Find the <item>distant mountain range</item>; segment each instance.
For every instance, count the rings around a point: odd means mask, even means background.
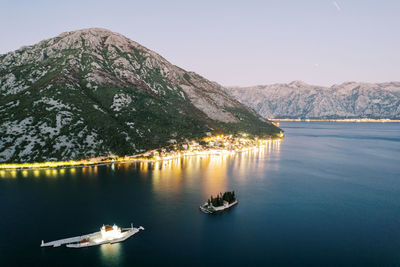
[[[207,132],[220,133],[233,133],[243,131],[261,136],[274,135],[281,130],[227,94],[219,84],[210,81],[193,72],[188,72],[173,65],[156,53],[121,35],[104,29],[92,28],[65,33],[31,46],[27,46],[0,56],[0,162],[25,162],[78,159],[108,155],[130,155],[163,146],[175,141],[180,142],[193,138],[205,136]]]
[[[352,118],[371,118],[400,119],[400,82],[376,83],[368,83],[348,82],[330,87],[310,85],[300,81],[295,81],[288,84],[281,84],[263,85],[247,87],[227,87],[226,91],[241,102],[252,108],[262,116],[266,118],[290,118],[329,119]]]

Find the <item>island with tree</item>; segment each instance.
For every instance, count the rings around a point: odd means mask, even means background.
[[[200,206],[200,210],[204,212],[205,213],[214,213],[222,211],[230,208],[238,203],[238,202],[235,196],[235,192],[233,190],[232,192],[228,191],[227,192],[218,194],[216,197],[211,196],[207,201],[207,202]]]

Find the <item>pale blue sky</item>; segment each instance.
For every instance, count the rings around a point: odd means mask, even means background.
[[[0,0],[0,36],[0,54],[17,49],[22,46],[36,43],[43,39],[53,37],[62,32],[91,27],[102,27],[118,32],[160,54],[172,63],[225,85],[251,85],[302,80],[311,84],[330,85],[347,81],[358,81],[379,82],[400,80],[400,1],[342,0],[332,1],[328,0],[292,1],[279,0],[273,1],[226,1],[222,0],[180,1],[90,1]]]

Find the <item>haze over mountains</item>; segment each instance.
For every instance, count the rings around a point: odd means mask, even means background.
[[[65,33],[31,46],[27,46],[0,56],[0,162],[20,162],[79,159],[112,154],[121,155],[131,155],[139,152],[192,138],[204,136],[207,132],[228,133],[243,131],[264,136],[279,133],[279,129],[227,94],[219,84],[210,81],[193,72],[188,72],[173,65],[156,53],[121,35],[104,29],[93,28]]]
[[[226,91],[244,104],[252,108],[262,116],[266,118],[311,118],[319,119],[328,118],[332,119],[337,118],[375,118],[400,119],[400,82],[373,83],[348,82],[328,87],[310,85],[300,81],[294,81],[288,84],[280,84],[264,85],[245,87],[227,87]]]

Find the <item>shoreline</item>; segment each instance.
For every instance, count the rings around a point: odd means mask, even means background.
[[[56,161],[32,163],[6,163],[0,164],[0,171],[34,170],[35,169],[55,169],[94,166],[108,165],[124,163],[145,162],[152,163],[166,161],[188,157],[199,156],[206,156],[217,155],[221,156],[226,155],[231,155],[238,153],[249,151],[261,148],[273,143],[280,143],[283,138],[277,138],[273,139],[255,139],[258,143],[255,145],[243,146],[238,149],[206,148],[200,151],[174,151],[164,155],[158,155],[156,151],[157,149],[149,151],[136,155],[121,157],[100,157],[87,159],[76,161]],[[145,156],[149,154],[156,154],[156,156],[150,158]]]
[[[301,118],[295,119],[273,118],[269,118],[267,119],[271,121],[282,122],[361,122],[374,123],[378,122],[382,123],[387,122],[400,122],[400,118],[399,120],[391,119],[369,119],[365,118],[357,119],[299,119]]]

